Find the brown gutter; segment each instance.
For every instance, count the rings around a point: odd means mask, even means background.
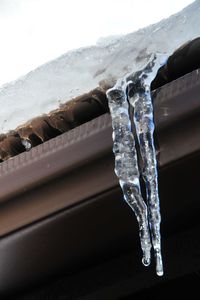
[[[114,160],[112,152],[111,123],[109,114],[105,114],[95,119],[35,147],[28,152],[22,153],[0,164],[0,232],[1,236],[0,249],[0,297],[13,293],[15,300],[17,291],[62,274],[68,275],[90,266],[104,259],[108,260],[127,251],[131,252],[131,259],[117,258],[119,271],[114,268],[116,262],[105,264],[105,268],[101,272],[95,269],[93,276],[82,274],[89,281],[97,275],[101,274],[101,279],[95,279],[112,289],[111,285],[122,292],[121,286],[123,281],[123,294],[127,292],[127,285],[131,292],[145,287],[145,281],[151,285],[157,282],[154,275],[154,268],[146,270],[140,265],[140,260],[137,225],[132,213],[125,203],[114,172]],[[199,136],[200,128],[200,103],[199,99],[200,89],[200,74],[197,70],[163,87],[154,93],[156,135],[159,169],[159,186],[161,202],[163,239],[164,243],[163,252],[166,276],[178,276],[187,272],[196,271],[200,268],[199,258],[200,238],[196,233],[200,208],[198,196],[199,192],[200,142]],[[188,238],[186,233],[179,239],[179,231],[193,230]],[[109,292],[98,287],[101,291],[99,299],[104,299]],[[95,292],[92,299],[98,299]],[[108,299],[117,299],[116,292],[114,297]],[[130,275],[127,283],[126,274]],[[110,274],[105,282],[106,274]],[[68,277],[66,285],[70,285]],[[75,276],[75,283],[79,279]]]
[[[93,196],[114,188],[118,187],[118,181],[113,172],[114,162],[112,153],[111,122],[109,114],[105,114],[91,121],[71,130],[36,147],[27,152],[22,153],[0,164],[0,200],[1,204],[0,215],[0,232],[2,236],[65,208],[78,204]],[[186,156],[199,151],[200,147],[200,141],[199,137],[200,127],[199,121],[200,107],[199,97],[200,91],[200,76],[198,70],[165,86],[156,92],[154,97],[158,161],[160,169]]]

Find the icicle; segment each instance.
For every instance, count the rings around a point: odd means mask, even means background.
[[[120,83],[120,85],[109,90],[107,94],[109,102],[109,106],[111,114],[112,119],[113,135],[113,151],[115,155],[115,172],[119,179],[119,182],[124,194],[124,198],[129,205],[135,213],[139,226],[139,232],[141,243],[141,247],[143,251],[143,263],[146,267],[150,264],[151,258],[151,243],[149,230],[148,223],[147,212],[147,208],[140,191],[139,174],[137,158],[134,139],[133,135],[131,131],[131,124],[129,116],[128,105],[125,92],[123,88],[123,83]]]
[[[127,76],[113,88],[107,92],[113,127],[113,141],[114,139],[113,151],[115,154],[115,172],[119,178],[120,184],[124,193],[124,198],[133,209],[135,213],[139,223],[141,242],[144,257],[148,254],[148,261],[150,264],[150,256],[151,242],[149,238],[148,222],[150,227],[151,237],[153,247],[156,261],[156,271],[159,276],[163,276],[163,267],[161,251],[160,220],[160,212],[158,191],[157,172],[157,166],[153,135],[154,130],[153,111],[153,107],[151,97],[150,85],[156,74],[158,69],[166,60],[166,56],[160,55],[152,55],[149,61],[143,69]],[[142,173],[146,186],[146,195],[147,199],[148,215],[146,215],[146,207],[141,195],[140,189],[139,174],[137,160],[137,155],[130,122],[128,104],[127,98],[134,109],[134,116],[133,120],[135,127],[143,163],[142,169]],[[126,141],[129,145],[124,148],[124,136],[128,133],[132,137]],[[130,180],[129,173],[134,177],[131,183],[135,187],[130,189]],[[130,199],[134,199],[134,207],[130,205]],[[139,212],[136,208],[142,204],[142,208]],[[126,115],[126,121],[124,124],[124,117],[121,115]],[[127,148],[130,152],[127,160]],[[147,266],[145,259],[143,259],[143,263]],[[141,222],[142,219],[142,227],[140,226]],[[124,129],[126,127],[126,134]],[[129,189],[126,188],[128,185]]]
[[[136,72],[132,78],[129,76],[128,80],[132,79],[131,84],[134,90],[134,94],[129,100],[134,109],[134,122],[139,143],[141,156],[143,161],[142,175],[146,184],[146,191],[148,210],[148,215],[151,234],[152,244],[153,245],[156,262],[156,271],[159,276],[163,276],[163,267],[161,249],[160,220],[161,222],[158,190],[157,169],[157,164],[154,143],[153,134],[154,130],[153,109],[150,86],[152,81],[155,77],[158,70],[166,60],[166,56],[156,55],[151,57],[150,61],[142,71]],[[129,80],[128,87],[130,84]]]

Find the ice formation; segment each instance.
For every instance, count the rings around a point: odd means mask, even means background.
[[[108,90],[107,94],[112,121],[113,133],[113,151],[115,155],[115,172],[119,179],[119,182],[123,192],[125,200],[135,213],[139,226],[139,232],[143,257],[142,261],[145,266],[149,265],[151,261],[151,246],[153,246],[156,263],[156,271],[159,276],[163,276],[163,267],[161,249],[160,220],[161,222],[158,191],[157,166],[153,135],[154,130],[153,109],[150,86],[160,66],[166,62],[166,56],[159,54],[152,55],[146,66],[139,71],[135,72],[118,81],[113,88]],[[135,128],[138,145],[142,160],[142,166],[138,166],[137,151],[135,145],[134,134],[131,128]],[[146,186],[146,203],[142,196],[139,178],[140,174],[140,169]],[[131,119],[130,112],[131,107],[134,111],[133,120]]]

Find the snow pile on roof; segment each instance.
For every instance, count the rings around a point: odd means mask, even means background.
[[[114,84],[117,78],[121,77],[132,70],[140,68],[145,63],[152,52],[158,52],[165,53],[170,55],[174,50],[182,44],[196,37],[200,36],[200,0],[198,0],[177,14],[165,19],[158,23],[124,36],[110,37],[98,41],[96,46],[89,47],[71,51],[29,73],[25,76],[15,81],[2,86],[0,90],[0,102],[1,106],[0,115],[0,132],[2,133],[15,128],[20,125],[33,118],[57,108],[62,103],[91,90],[105,82],[109,84]]]

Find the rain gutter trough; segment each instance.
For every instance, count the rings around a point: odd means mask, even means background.
[[[33,148],[28,152],[22,153],[0,164],[0,279],[0,294],[4,295],[22,290],[57,274],[75,272],[81,266],[88,266],[101,260],[112,256],[111,248],[115,247],[115,254],[131,249],[137,252],[138,243],[137,226],[132,213],[122,200],[122,196],[114,170],[114,158],[112,152],[112,132],[110,114],[105,114],[97,118]],[[163,213],[164,224],[163,229],[167,228],[166,233],[170,236],[171,232],[180,230],[184,219],[187,215],[187,208],[193,207],[191,218],[193,220],[199,206],[197,199],[188,199],[187,194],[195,195],[198,184],[195,180],[200,159],[200,71],[196,70],[172,82],[153,92],[156,129],[155,136],[159,170],[161,203],[161,208],[168,214]],[[180,189],[184,182],[186,187],[184,192]],[[174,201],[182,202],[178,204],[174,205]],[[176,227],[173,223],[177,218]]]

